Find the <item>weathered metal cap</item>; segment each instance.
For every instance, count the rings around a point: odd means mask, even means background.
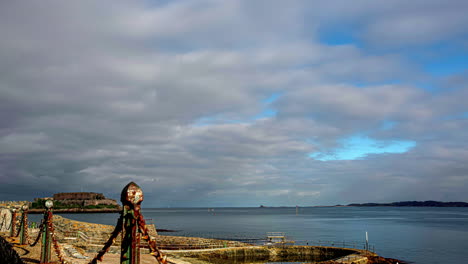
[[[141,189],[136,183],[132,182],[130,182],[130,183],[126,185],[122,191],[121,196],[121,200],[122,204],[131,204],[136,205],[142,202],[144,197]]]
[[[53,207],[53,201],[52,200],[48,200],[45,202],[45,206],[50,209],[51,208]]]

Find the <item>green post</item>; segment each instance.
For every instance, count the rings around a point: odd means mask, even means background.
[[[45,264],[50,263],[51,253],[51,236],[50,223],[52,220],[52,211],[53,203],[50,199],[45,202],[46,209],[47,208],[44,214],[44,219],[43,224],[44,226],[42,230],[42,242],[41,253],[40,264]]]
[[[28,207],[27,205],[23,205],[22,208],[22,217],[20,225],[20,244],[22,245],[26,245],[27,243],[27,236],[28,220],[27,216],[28,212]]]
[[[137,219],[136,213],[139,212],[141,202],[143,201],[143,194],[141,189],[138,185],[131,181],[122,191],[121,196],[121,201],[123,205],[123,209],[122,213],[123,217],[122,239],[121,250],[121,264],[139,264],[140,260],[140,254],[139,250],[140,236],[138,228]]]

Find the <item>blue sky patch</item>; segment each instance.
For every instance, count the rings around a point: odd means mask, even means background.
[[[463,71],[468,70],[468,54],[455,54],[455,55],[437,59],[438,60],[430,62],[424,65],[425,70],[434,76],[446,76],[463,72]]]
[[[356,136],[352,136],[339,141],[342,146],[329,152],[317,152],[309,154],[310,157],[321,161],[344,160],[356,160],[365,158],[368,154],[399,153],[404,153],[416,146],[416,142],[407,140],[378,140],[367,137],[367,136],[358,135]]]
[[[343,27],[343,25],[342,24],[339,28],[335,28],[328,30],[320,30],[319,33],[320,42],[321,42],[328,45],[347,45],[352,44],[359,47],[359,43],[357,39],[353,34],[353,31],[351,27]]]
[[[270,104],[278,100],[283,94],[284,93],[273,93],[272,95],[267,98],[263,100],[262,101],[263,104]]]
[[[255,120],[269,118],[275,117],[277,115],[277,111],[272,109],[267,109],[265,110],[259,114],[253,117],[252,119]]]
[[[383,122],[382,123],[382,124],[380,128],[382,130],[390,130],[394,128],[398,123],[398,122],[387,120]]]

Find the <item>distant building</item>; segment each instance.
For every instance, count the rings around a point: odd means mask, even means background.
[[[112,205],[119,206],[116,200],[106,198],[102,193],[84,192],[72,192],[70,193],[58,193],[53,195],[53,200],[60,202],[61,204],[70,205],[90,206],[91,205]]]
[[[72,192],[70,193],[58,193],[53,195],[53,199],[56,200],[103,200],[107,198],[101,193],[85,192]]]

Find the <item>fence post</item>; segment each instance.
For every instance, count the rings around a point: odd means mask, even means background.
[[[22,217],[20,225],[20,244],[22,245],[26,245],[27,243],[27,236],[28,220],[27,216],[28,212],[28,204],[27,206],[26,204],[22,206]]]
[[[138,185],[131,181],[122,191],[121,196],[121,200],[123,207],[122,215],[123,217],[123,234],[121,248],[121,264],[139,264],[139,249],[140,235],[138,232],[137,217],[135,214],[135,209],[139,210],[140,205],[143,200],[143,193],[141,189]]]
[[[42,232],[42,240],[41,255],[40,264],[43,264],[50,263],[51,253],[51,234],[50,223],[52,220],[52,210],[53,204],[52,200],[48,200],[45,202],[46,210],[44,213],[44,216]]]
[[[11,218],[10,233],[10,237],[14,237],[16,232],[16,209],[14,208],[11,210],[12,214]]]

